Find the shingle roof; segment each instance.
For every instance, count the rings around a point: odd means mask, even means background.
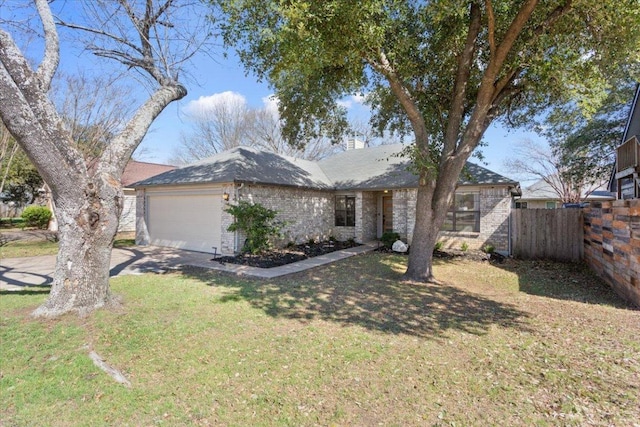
[[[558,200],[561,198],[549,183],[542,179],[522,190],[522,195],[520,200]],[[588,200],[608,200],[615,199],[615,194],[605,190],[606,186],[605,182],[594,191],[592,191],[587,195],[589,189],[585,189],[582,194],[582,198]]]
[[[147,186],[187,184],[235,182],[252,182],[265,184],[282,185],[323,189],[332,187],[331,183],[316,162],[289,157],[248,147],[236,147],[190,165],[138,182],[135,186]]]
[[[392,145],[384,145],[362,149],[345,151],[320,161],[320,165],[328,177],[332,178],[336,189],[350,189],[367,190],[391,188],[412,188],[418,186],[418,177],[408,170],[409,159],[400,155],[406,144],[394,144]],[[458,181],[462,185],[488,185],[503,184],[516,186],[517,182],[468,161]]]
[[[406,145],[395,144],[345,151],[317,162],[293,158],[248,147],[237,147],[193,164],[135,183],[138,187],[149,186],[204,183],[248,182],[322,189],[351,190],[365,190],[418,187],[417,176],[407,170],[408,159],[398,155]],[[517,182],[475,164],[468,162],[460,180],[461,185],[491,185],[500,184],[518,186]]]

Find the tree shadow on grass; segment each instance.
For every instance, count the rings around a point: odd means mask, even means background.
[[[302,321],[323,320],[337,323],[344,326],[357,325],[371,330],[393,334],[404,334],[432,339],[445,338],[449,330],[457,330],[476,335],[484,335],[494,326],[527,330],[526,322],[527,314],[519,310],[515,306],[485,298],[446,284],[428,284],[403,282],[400,270],[383,255],[355,257],[281,279],[264,280],[243,278],[197,268],[186,268],[183,273],[202,281],[208,285],[227,288],[230,292],[221,298],[221,302],[235,301],[242,299],[271,316],[278,318],[298,319]]]
[[[50,294],[50,288],[48,285],[46,289],[35,289],[13,290],[0,290],[0,296],[4,295],[9,296],[27,296],[43,294]]]
[[[590,304],[611,306],[617,308],[630,309],[634,308],[615,293],[613,289],[601,279],[583,263],[568,263],[540,260],[509,260],[503,264],[495,265],[507,271],[517,274],[519,290],[527,294],[562,300],[572,301]]]

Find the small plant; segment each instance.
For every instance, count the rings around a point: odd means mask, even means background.
[[[315,244],[316,242],[317,241],[313,238],[309,238],[307,242],[307,246],[308,245],[310,246]]]
[[[351,237],[348,240],[347,238],[347,243],[351,246],[356,246],[357,242],[356,244],[355,238]]]
[[[463,242],[461,246],[461,251],[465,252],[468,251],[469,247],[468,243],[467,242]]]
[[[389,248],[391,248],[396,241],[401,239],[399,233],[395,232],[384,232],[380,238],[380,240],[384,247]]]
[[[21,216],[24,220],[26,224],[25,225],[29,227],[36,227],[42,229],[46,229],[52,217],[52,213],[47,207],[41,206],[33,205],[35,206],[29,206],[25,208]]]
[[[328,241],[334,243],[338,241],[336,237],[332,236],[329,236],[328,240],[330,240]]]
[[[439,241],[435,243],[434,248],[434,252],[437,251],[441,251],[444,246],[444,242],[440,241]]]
[[[269,240],[270,238],[279,236],[282,225],[274,221],[278,211],[269,209],[257,203],[256,204],[245,201],[241,201],[236,205],[231,205],[225,211],[233,216],[236,220],[226,229],[229,231],[241,231],[245,233],[246,237],[245,244],[242,251],[256,254],[264,251],[270,248]]]
[[[494,246],[490,244],[487,244],[482,247],[482,251],[488,254],[490,254],[494,253],[495,249],[495,247]]]

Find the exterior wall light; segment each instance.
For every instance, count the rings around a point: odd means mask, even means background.
[[[228,202],[230,197],[229,193],[228,192],[224,192],[222,197],[225,202]]]

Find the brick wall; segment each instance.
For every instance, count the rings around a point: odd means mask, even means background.
[[[590,207],[584,209],[584,252],[585,260],[595,273],[602,278],[623,298],[640,308],[640,200],[619,200],[606,202],[592,202]]]
[[[274,243],[278,245],[285,245],[290,242],[301,243],[313,239],[317,241],[327,240],[331,235],[341,241],[355,237],[355,227],[335,227],[335,217],[334,213],[335,201],[335,193],[331,191],[324,191],[260,185],[244,185],[238,192],[239,199],[261,204],[278,212],[276,219],[285,222],[282,232],[283,238],[279,241]],[[239,235],[239,244],[242,245],[244,238]],[[223,221],[232,220],[223,217]]]
[[[356,195],[356,219],[355,240],[361,243],[375,240],[377,236],[377,193],[373,192],[358,192]]]
[[[478,191],[480,195],[480,232],[440,232],[439,239],[448,247],[459,248],[464,241],[471,249],[479,249],[486,244],[491,244],[498,250],[508,251],[509,247],[509,218],[512,200],[511,195],[507,187],[464,187],[459,191]],[[417,192],[416,188],[407,190],[394,190],[393,194],[394,214],[394,231],[398,232],[403,239],[407,239],[410,244],[415,222]]]

